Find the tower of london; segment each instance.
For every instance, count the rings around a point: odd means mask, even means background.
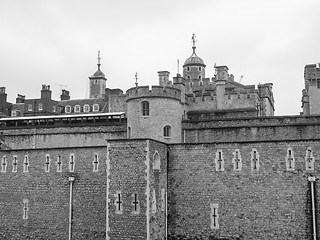
[[[72,90],[62,89],[59,100],[53,100],[51,87],[46,84],[41,85],[40,98],[30,99],[19,92],[15,103],[8,102],[5,85],[0,88],[0,169],[0,239],[105,239],[109,240],[142,239],[318,239],[319,191],[318,184],[320,172],[320,94],[320,72],[318,63],[305,65],[304,77],[305,87],[302,91],[302,112],[292,116],[275,116],[275,103],[272,83],[245,85],[236,81],[232,73],[232,68],[225,65],[207,65],[198,52],[194,36],[189,58],[184,61],[182,74],[176,73],[171,77],[169,71],[158,71],[158,84],[154,86],[140,86],[138,82],[126,91],[108,88],[108,82],[115,79],[106,79],[99,52],[96,71],[89,77],[89,99],[72,99]],[[205,70],[210,67],[215,70],[214,76],[207,76]]]

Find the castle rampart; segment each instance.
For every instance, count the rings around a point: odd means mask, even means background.
[[[140,98],[168,98],[175,99],[180,101],[181,99],[181,91],[178,89],[173,87],[163,86],[152,86],[151,89],[147,86],[137,86],[139,87],[134,87],[129,89],[126,91],[127,97],[127,102],[133,99]]]

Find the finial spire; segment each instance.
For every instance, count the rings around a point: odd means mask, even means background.
[[[100,55],[100,51],[98,51],[98,59],[97,57],[98,61],[98,65],[97,63],[98,67],[99,71],[100,69],[100,65],[101,65],[100,61],[101,59]]]
[[[192,45],[193,50],[194,54],[195,52],[196,44],[195,46],[196,38],[195,40],[196,36],[194,32],[192,36],[193,47]]]

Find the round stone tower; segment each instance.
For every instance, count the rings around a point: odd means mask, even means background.
[[[128,89],[126,93],[127,95],[126,103],[127,101],[127,122],[128,130],[127,128],[128,138],[150,138],[164,142],[171,143],[178,143],[182,141],[181,137],[182,133],[181,126],[182,116],[184,113],[184,105],[181,101],[181,91],[178,89],[173,87],[157,86],[152,86],[151,91],[148,86],[139,86]]]
[[[188,80],[198,79],[201,80],[204,78],[205,78],[205,69],[206,65],[205,65],[203,60],[199,57],[197,55],[195,51],[196,48],[195,43],[195,35],[194,33],[192,37],[193,43],[193,52],[191,56],[187,59],[186,60],[183,66],[183,77]]]

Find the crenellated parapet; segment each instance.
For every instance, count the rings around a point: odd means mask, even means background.
[[[152,86],[151,89],[147,86],[141,86],[137,87],[134,87],[127,90],[126,93],[127,98],[126,100],[127,102],[133,99],[144,98],[166,98],[175,99],[179,101],[181,101],[181,91],[178,89],[174,87],[166,86]]]

